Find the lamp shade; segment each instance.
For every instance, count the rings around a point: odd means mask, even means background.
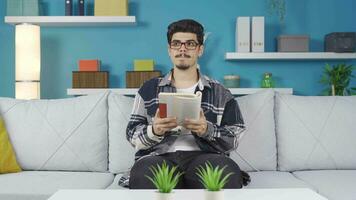
[[[15,27],[15,51],[16,79],[16,98],[25,99],[38,99],[40,96],[40,74],[41,60],[40,37],[40,27],[36,25],[26,24],[20,24]]]
[[[16,82],[15,88],[16,92],[16,98],[19,99],[40,99],[40,82]]]

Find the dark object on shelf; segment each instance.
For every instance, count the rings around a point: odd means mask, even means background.
[[[324,42],[324,51],[327,52],[336,52],[340,53],[345,52],[356,52],[356,32],[335,32],[325,35]]]
[[[279,35],[277,39],[278,47],[277,51],[280,52],[309,52],[309,36],[307,35]]]
[[[80,16],[84,16],[85,15],[84,12],[84,0],[78,0],[78,15]]]
[[[109,76],[109,72],[105,71],[94,72],[92,71],[73,71],[72,73],[73,77],[72,82],[72,88],[108,88]]]
[[[137,88],[141,87],[144,82],[155,77],[161,76],[161,71],[126,71],[126,87],[129,88]]]
[[[73,15],[72,8],[73,3],[72,0],[65,0],[65,15],[68,16],[72,16]]]

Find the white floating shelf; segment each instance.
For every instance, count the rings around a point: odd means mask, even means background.
[[[138,89],[136,88],[112,88],[108,89],[88,88],[83,89],[83,88],[78,89],[76,88],[71,88],[67,89],[67,95],[86,95],[98,93],[109,91],[114,92],[119,94],[128,95],[134,95],[137,93]]]
[[[268,89],[262,88],[229,88],[229,89],[233,95],[243,95],[252,94],[261,91],[266,90]],[[283,94],[293,94],[293,88],[272,88],[276,91]]]
[[[109,91],[109,90],[116,93],[124,95],[135,95],[139,89],[135,88],[130,89],[128,88],[119,88],[103,89],[99,89],[95,88],[91,89],[92,88],[84,89],[77,89],[69,88],[71,89],[67,89],[67,95],[85,95],[98,93],[102,92]],[[229,88],[232,94],[235,95],[244,95],[251,94],[255,93],[259,91],[265,90],[267,89],[261,88]],[[293,88],[274,88],[275,91],[285,94],[293,94]]]
[[[5,16],[5,23],[13,25],[24,23],[36,24],[42,26],[66,27],[71,26],[111,26],[132,25],[136,25],[136,16]]]
[[[245,53],[229,52],[225,54],[225,59],[228,60],[324,60],[345,59],[356,59],[356,53],[344,53],[322,52],[292,52],[294,53],[288,52],[273,52],[251,53]]]

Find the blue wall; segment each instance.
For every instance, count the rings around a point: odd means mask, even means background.
[[[171,63],[167,54],[166,31],[167,25],[171,22],[183,18],[193,18],[204,24],[206,31],[211,33],[206,43],[205,53],[199,62],[204,73],[220,81],[227,74],[239,74],[242,78],[240,87],[259,87],[262,74],[266,72],[272,72],[277,82],[277,87],[293,87],[296,94],[305,95],[319,95],[323,87],[318,83],[326,61],[228,61],[224,60],[224,53],[234,51],[235,37],[235,20],[237,16],[265,16],[266,22],[266,51],[276,51],[275,37],[280,34],[309,34],[311,38],[311,51],[323,51],[323,38],[326,33],[338,31],[356,31],[356,1],[352,0],[287,0],[287,13],[285,23],[281,24],[276,16],[270,15],[268,11],[267,0],[226,0],[222,1],[214,0],[154,0],[148,1],[130,0],[130,15],[135,15],[138,22],[136,26],[107,27],[95,28],[50,28],[46,27],[41,29],[42,60],[41,85],[42,98],[60,98],[67,97],[66,89],[71,87],[71,72],[77,69],[77,60],[82,59],[92,59],[97,58],[102,61],[102,70],[110,70],[110,87],[125,87],[125,71],[132,70],[133,59],[141,59],[150,58],[155,60],[158,69],[166,73],[171,67]],[[14,27],[3,23],[6,5],[5,0],[0,0],[0,96],[14,96]],[[64,11],[63,0],[44,0],[45,15],[63,15]],[[330,65],[344,61],[327,61]],[[355,60],[345,62],[356,65]],[[354,79],[351,85],[356,86],[356,82]]]

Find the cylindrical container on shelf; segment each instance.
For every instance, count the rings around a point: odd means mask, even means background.
[[[228,75],[224,76],[224,86],[228,88],[239,88],[240,86],[240,76],[236,75]]]

